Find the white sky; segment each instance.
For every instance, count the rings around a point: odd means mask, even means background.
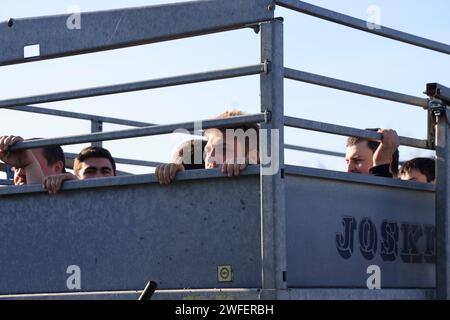
[[[143,80],[259,63],[259,36],[250,29],[236,31],[80,56],[43,61],[0,68],[0,100],[18,97]],[[279,8],[275,15],[285,17],[285,66],[318,74],[422,97],[427,82],[438,82],[450,86],[450,59],[446,55],[379,37],[295,12]],[[236,108],[252,113],[259,112],[259,77],[253,76],[242,78],[131,93],[45,104],[37,106],[164,124],[209,118],[231,108]],[[426,135],[426,112],[420,108],[286,80],[285,85],[285,114],[298,117],[360,128],[373,127],[391,127],[397,129],[400,135],[424,139]],[[366,20],[369,15],[366,8],[376,4],[381,10],[381,24],[390,27],[449,44],[450,32],[450,2],[446,0],[435,0],[416,2],[403,0],[389,1],[344,0],[340,1],[312,0],[308,2]],[[87,133],[91,129],[88,121],[45,116],[0,109],[1,134],[13,134],[25,137],[55,137]],[[174,1],[132,0],[101,1],[0,0],[0,21],[14,18],[66,13],[69,7],[76,5],[83,11],[88,11],[178,2]],[[104,142],[114,156],[165,162],[169,160],[173,149],[180,143],[180,137],[166,136]],[[344,152],[345,138],[293,129],[286,129],[286,143]],[[286,163],[340,170],[344,170],[345,161],[338,158],[286,151]],[[405,160],[420,155],[432,155],[430,152],[401,147],[401,159]],[[153,172],[149,168],[120,166],[119,169],[135,173]],[[66,152],[78,152],[84,145],[64,146]],[[104,131],[128,128],[105,124]]]

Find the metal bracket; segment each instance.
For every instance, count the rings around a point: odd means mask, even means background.
[[[425,95],[426,93],[430,98],[431,99],[439,99],[440,102],[445,105],[450,106],[450,88],[448,88],[438,83],[428,83],[426,87]]]
[[[444,86],[437,83],[428,83],[426,86],[426,91],[423,93],[429,96],[427,108],[428,114],[428,128],[427,143],[430,148],[435,148],[436,144],[436,127],[439,117],[445,116],[448,124],[450,127],[450,117],[449,119],[450,112],[447,112],[448,107],[450,104],[450,89]]]
[[[271,121],[272,117],[271,111],[269,109],[265,109],[264,113],[265,117],[264,121],[265,123],[269,123]]]
[[[264,74],[268,74],[271,70],[271,61],[269,60],[265,60],[264,63]]]

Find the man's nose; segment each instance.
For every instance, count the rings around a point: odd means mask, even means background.
[[[353,172],[354,172],[355,168],[354,164],[352,162],[348,162],[347,165],[347,171],[348,173]]]

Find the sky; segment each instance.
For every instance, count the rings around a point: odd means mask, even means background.
[[[260,63],[260,38],[251,28],[198,37],[71,57],[0,67],[0,100],[70,90],[145,80]],[[276,16],[284,17],[285,66],[291,68],[421,97],[427,82],[437,82],[450,86],[450,58],[446,55],[373,35],[282,8],[276,8]],[[41,104],[37,106],[163,124],[210,118],[229,109],[239,109],[253,114],[260,111],[259,76],[248,77],[69,101]],[[292,81],[285,80],[285,115],[360,128],[377,127],[397,129],[398,135],[426,139],[426,112],[421,108]],[[366,20],[370,17],[369,7],[376,6],[380,11],[380,24],[389,27],[445,43],[450,43],[450,2],[446,0],[414,1],[362,0],[344,0],[340,1],[308,0],[313,4]],[[124,0],[109,1],[65,0],[0,0],[0,21],[16,18],[68,13],[76,5],[82,12],[179,2],[184,1]],[[91,122],[0,109],[0,135],[11,134],[32,137],[58,137],[89,133]],[[178,135],[164,135],[107,142],[103,144],[117,157],[168,162],[173,151],[185,137]],[[345,137],[286,128],[285,143],[341,152],[345,152]],[[345,159],[294,151],[286,151],[286,163],[341,171],[345,169]],[[401,147],[400,160],[407,160],[416,156],[432,156],[434,152]],[[154,171],[149,168],[118,165],[118,169],[132,173],[147,173]],[[77,153],[87,144],[63,147],[65,151]],[[128,127],[105,124],[104,131],[127,129]]]

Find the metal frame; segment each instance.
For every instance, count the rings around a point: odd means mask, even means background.
[[[257,23],[273,19],[275,6],[273,0],[229,0],[225,1],[205,0],[165,5],[149,6],[125,9],[82,13],[82,28],[73,30],[66,27],[71,14],[25,19],[11,19],[0,24],[0,43],[2,43],[2,53],[0,57],[0,66],[101,51],[165,41],[248,27]],[[40,56],[31,58],[24,58],[24,47],[33,44],[40,44]],[[30,30],[46,30],[46,32],[30,32]]]
[[[393,29],[382,26],[378,28],[368,28],[366,21],[343,14],[317,6],[302,1],[294,0],[277,0],[276,3],[281,6],[309,15],[325,20],[340,24],[345,26],[367,32],[416,46],[443,53],[450,54],[450,45],[431,40],[413,35]]]
[[[291,127],[309,130],[346,136],[352,136],[370,139],[378,140],[382,140],[382,134],[372,131],[368,130],[364,130],[332,124],[297,118],[290,117],[286,116],[284,121],[286,126]],[[425,149],[430,149],[427,143],[427,140],[423,140],[405,137],[399,137],[401,145]]]
[[[208,72],[198,73],[173,77],[165,78],[129,83],[93,88],[62,92],[14,99],[0,100],[0,108],[9,108],[17,106],[22,106],[30,104],[36,104],[75,99],[114,94],[159,88],[216,80],[253,75],[259,74],[265,72],[267,67],[263,61],[261,64]]]
[[[280,293],[287,288],[285,276],[286,270],[286,245],[285,230],[286,218],[284,198],[284,126],[283,109],[284,105],[283,98],[284,92],[283,75],[284,71],[283,54],[283,24],[281,20],[276,20],[261,24],[261,61],[270,61],[270,72],[262,75],[260,80],[261,100],[261,113],[265,110],[270,113],[270,121],[261,125],[261,129],[267,129],[267,150],[271,150],[273,130],[278,130],[279,134],[277,155],[271,154],[272,160],[269,165],[274,165],[274,156],[278,157],[279,169],[273,174],[265,175],[261,170],[261,224],[263,269],[262,274],[263,278],[262,287],[265,298],[271,298],[280,297]]]
[[[429,107],[431,114],[435,116],[436,131],[435,129],[436,139],[435,138],[436,147],[436,213],[436,237],[437,259],[436,267],[437,299],[450,299],[450,276],[449,272],[450,264],[450,193],[449,185],[450,177],[450,123],[449,119],[450,115],[450,89],[437,83],[427,84],[426,92],[430,99]]]
[[[437,117],[436,144],[438,177],[436,188],[411,183],[395,182],[400,187],[425,189],[431,192],[436,191],[438,260],[437,265],[437,298],[450,300],[450,279],[448,272],[450,261],[449,235],[450,199],[448,184],[450,180],[449,122],[447,118],[449,93],[448,88],[436,84],[427,86],[433,105],[429,100],[291,69],[283,67],[283,20],[274,19],[275,4],[306,14],[385,37],[450,55],[450,45],[426,39],[388,28],[369,29],[365,21],[296,0],[206,0],[176,4],[87,13],[83,14],[83,29],[76,32],[58,26],[65,25],[68,15],[13,20],[0,24],[0,41],[5,49],[0,53],[0,66],[54,58],[133,46],[249,27],[261,30],[261,64],[145,81],[34,96],[0,101],[0,108],[13,108],[17,110],[91,120],[92,134],[19,142],[12,150],[42,147],[50,145],[63,145],[131,138],[170,133],[179,128],[193,130],[196,124],[192,122],[164,125],[158,125],[33,107],[27,105],[150,89],[259,74],[261,93],[261,113],[229,119],[203,120],[203,128],[209,128],[261,122],[261,128],[269,130],[269,150],[271,143],[272,128],[279,130],[279,170],[273,175],[263,174],[259,167],[250,167],[246,174],[260,173],[262,286],[260,298],[284,298],[300,296],[310,298],[339,298],[341,293],[345,292],[355,298],[366,298],[368,293],[349,289],[339,290],[319,289],[312,291],[288,291],[286,283],[286,210],[284,190],[284,176],[286,171],[292,174],[326,174],[339,179],[345,178],[360,179],[362,183],[391,183],[380,178],[356,177],[342,173],[329,173],[325,170],[309,169],[284,165],[284,148],[298,149],[302,148],[284,144],[284,126],[299,128],[341,135],[380,139],[381,135],[375,132],[285,116],[283,108],[283,78],[290,79],[421,107],[433,112]],[[68,182],[64,189],[75,189],[154,182],[154,175],[142,175],[77,182]],[[419,148],[432,149],[433,145],[429,134],[428,139],[424,140],[400,137],[401,144]],[[39,185],[0,189],[0,195],[43,191]],[[104,122],[140,127],[136,129],[101,132]],[[430,297],[423,291],[398,290],[395,294],[396,298]],[[31,44],[40,44],[40,55],[32,58],[23,58],[23,48]],[[199,172],[184,172],[179,175],[180,180],[194,178]],[[216,169],[199,175],[212,178],[222,176]],[[46,30],[50,32],[30,32],[28,30]],[[134,160],[120,159],[134,164]],[[171,19],[182,15],[184,19]],[[378,297],[388,297],[382,293]]]
[[[18,150],[38,148],[51,145],[66,145],[102,141],[115,140],[140,137],[173,133],[176,129],[195,130],[197,122],[186,122],[186,123],[152,126],[134,129],[113,131],[83,135],[70,136],[61,138],[41,139],[19,142],[10,148],[10,150]],[[264,113],[242,116],[224,119],[205,120],[201,121],[203,129],[232,126],[266,121],[267,117],[268,116]]]

